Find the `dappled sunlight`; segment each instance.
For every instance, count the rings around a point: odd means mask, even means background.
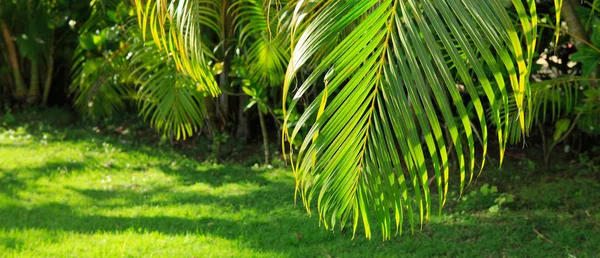
[[[87,234],[74,232],[43,229],[24,229],[19,232],[0,230],[0,234],[5,237],[0,237],[0,252],[7,255],[17,255],[27,257],[46,256],[59,256],[66,252],[76,256],[101,257],[134,256],[140,253],[151,253],[159,257],[180,257],[192,254],[197,256],[208,257],[267,257],[282,256],[276,252],[268,252],[255,250],[234,239],[232,240],[216,236],[191,233],[179,235],[170,235],[155,231],[131,228],[118,233],[112,232],[99,232],[95,234]],[[68,250],[63,246],[67,243],[69,244]]]
[[[48,239],[48,233],[57,236],[54,241],[40,244],[51,250],[76,237],[91,241],[101,240],[102,244],[98,245],[98,254],[119,254],[112,251],[111,244],[122,245],[126,238],[134,238],[141,248],[155,241],[162,242],[188,238],[204,254],[227,254],[227,249],[234,257],[242,254],[252,256],[278,256],[276,252],[256,252],[246,244],[237,240],[240,233],[249,234],[259,240],[266,234],[279,231],[282,223],[288,227],[306,224],[307,217],[298,212],[296,217],[289,217],[289,210],[292,206],[292,178],[287,171],[266,170],[216,165],[205,166],[179,155],[153,150],[149,152],[132,151],[129,147],[106,139],[79,137],[73,140],[52,140],[57,137],[46,136],[47,142],[39,143],[40,136],[21,129],[18,137],[4,137],[0,141],[3,145],[0,165],[1,197],[0,215],[8,219],[0,222],[0,228],[4,230],[3,245],[8,250],[12,244],[18,250],[28,250],[20,254],[35,253],[40,250],[29,241],[26,237]],[[263,218],[273,204],[284,204],[287,217],[273,220]],[[70,247],[81,253],[89,249],[78,244]],[[249,245],[254,246],[268,244],[260,241]],[[126,250],[134,253],[135,247],[130,246]],[[53,252],[37,252],[49,255]]]
[[[496,202],[508,194],[493,187],[470,186],[459,203],[457,189],[451,189],[450,198],[441,216],[434,215],[421,231],[410,232],[410,226],[405,223],[403,235],[389,241],[367,240],[360,226],[353,241],[351,229],[328,231],[319,225],[317,216],[308,216],[302,206],[293,204],[294,180],[291,172],[284,170],[201,163],[169,148],[154,148],[140,147],[95,133],[90,128],[67,129],[48,134],[46,143],[40,143],[41,132],[21,130],[22,135],[33,135],[29,137],[5,137],[0,139],[0,217],[0,252],[16,256],[59,256],[63,254],[101,256],[125,256],[143,253],[159,256],[211,256],[256,257],[354,255],[358,247],[361,254],[369,254],[376,250],[392,257],[400,252],[416,256],[458,256],[475,253],[493,253],[503,250],[515,256],[527,255],[530,246],[541,248],[556,248],[540,236],[589,249],[599,242],[598,238],[586,236],[590,230],[598,230],[599,211],[592,208],[571,213],[564,211],[562,207],[582,207],[584,197],[599,198],[595,193],[596,185],[589,180],[540,181],[535,187],[524,187],[517,192],[523,200],[522,207],[510,203],[499,206]],[[533,190],[543,192],[561,189],[565,193],[553,193],[558,198],[542,199]],[[549,209],[537,209],[536,203],[544,203]],[[374,230],[374,238],[381,237],[381,230]]]

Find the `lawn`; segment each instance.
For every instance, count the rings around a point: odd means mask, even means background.
[[[457,257],[598,257],[600,249],[600,193],[599,172],[586,170],[575,164],[569,165],[582,171],[546,171],[527,159],[509,162],[501,171],[490,165],[479,180],[468,188],[462,202],[455,201],[456,193],[445,208],[443,216],[434,216],[421,230],[412,234],[405,228],[404,234],[384,243],[377,234],[369,241],[359,232],[353,241],[351,235],[328,231],[319,225],[317,216],[309,216],[301,205],[293,205],[294,181],[290,171],[284,168],[272,168],[207,162],[179,148],[141,139],[139,135],[125,132],[111,133],[81,122],[61,119],[60,109],[53,117],[39,114],[14,118],[0,125],[0,257],[420,257],[440,256]],[[210,151],[207,145],[196,145],[198,151]]]

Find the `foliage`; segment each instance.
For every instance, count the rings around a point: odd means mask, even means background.
[[[124,109],[131,100],[137,101],[140,115],[154,127],[176,139],[184,139],[194,134],[203,125],[205,114],[202,94],[195,89],[197,84],[188,77],[177,72],[173,59],[162,54],[154,43],[142,41],[138,26],[133,26],[134,14],[130,6],[118,1],[112,6],[95,5],[94,15],[82,29],[76,64],[74,68],[74,78],[71,90],[75,96],[75,104],[77,108],[96,118],[108,117]]]
[[[567,23],[567,28],[563,28],[550,24],[552,13],[545,13],[541,25],[545,28],[550,28],[557,32],[556,42],[547,40],[543,33],[540,37],[541,41],[547,43],[539,51],[536,62],[538,66],[533,72],[532,78],[536,81],[531,84],[531,97],[529,101],[532,108],[525,120],[525,134],[529,135],[531,129],[537,127],[541,136],[542,146],[547,166],[549,166],[550,158],[554,149],[577,131],[585,137],[597,137],[600,132],[598,125],[600,121],[600,106],[598,86],[597,70],[600,59],[600,17],[596,11],[600,1],[593,1],[576,8],[576,13],[564,12]],[[512,143],[520,142],[524,139],[521,135],[522,129],[519,122],[514,122],[518,118],[512,114],[513,118],[508,120],[512,137],[508,140]],[[512,103],[508,110],[516,111],[518,107]]]
[[[284,103],[297,70],[319,50],[328,47],[327,40],[342,35],[340,40],[329,53],[319,58],[320,62],[295,93],[291,106],[324,75],[325,87],[317,98],[307,107],[296,128],[316,119],[292,163],[303,202],[308,209],[316,198],[319,215],[326,227],[351,221],[355,232],[361,220],[368,237],[371,229],[370,220],[375,217],[387,240],[393,232],[401,232],[405,213],[413,231],[417,221],[429,220],[432,203],[429,185],[429,171],[435,174],[439,207],[445,202],[449,181],[448,146],[453,145],[458,162],[461,194],[465,183],[471,181],[475,172],[474,129],[457,85],[463,84],[474,105],[475,114],[480,126],[484,161],[487,153],[488,131],[482,102],[486,101],[494,111],[490,120],[496,127],[502,156],[506,136],[500,124],[509,118],[498,115],[502,108],[507,113],[508,95],[513,95],[522,126],[528,107],[523,105],[530,93],[528,79],[535,42],[537,21],[535,3],[529,1],[529,11],[518,1],[513,1],[521,22],[526,45],[523,50],[517,35],[519,30],[511,23],[501,22],[510,16],[499,2],[489,1],[466,3],[453,2],[419,3],[415,1],[349,1],[324,4],[322,10],[310,24],[295,45],[284,88]],[[472,75],[485,93],[484,101],[480,99]],[[284,134],[293,142],[298,129]],[[413,210],[418,211],[419,216],[413,219]],[[463,153],[464,141],[468,151]],[[501,76],[504,68],[506,77]]]
[[[268,17],[277,17],[279,12],[275,4],[272,10],[259,1],[240,0],[231,4],[217,1],[201,1],[196,4],[184,3],[151,12],[159,18],[174,21],[162,26],[146,17],[152,9],[152,1],[147,2],[145,8],[137,10],[141,31],[131,24],[133,12],[128,5],[114,1],[99,1],[95,3],[92,17],[80,30],[81,35],[77,58],[78,62],[74,67],[74,82],[71,87],[77,108],[96,118],[108,117],[126,108],[129,99],[139,100],[140,113],[165,134],[171,134],[177,139],[189,137],[206,124],[213,137],[217,136],[223,128],[229,127],[228,101],[223,101],[222,97],[205,102],[205,97],[214,96],[223,89],[230,95],[232,87],[236,87],[242,95],[251,93],[249,103],[237,103],[247,109],[258,103],[260,119],[266,114],[274,115],[269,102],[274,99],[268,85],[276,86],[281,83],[287,59],[287,41],[284,34],[280,33],[282,25]],[[196,30],[203,32],[197,37],[186,32]],[[261,124],[263,135],[268,135],[264,120]],[[144,40],[146,34],[156,40],[149,42]],[[182,17],[188,17],[188,23],[180,24]],[[157,40],[159,36],[170,35],[163,41]],[[216,77],[227,78],[216,83]],[[185,73],[176,73],[176,67]]]
[[[244,51],[244,62],[248,68],[248,72],[238,72],[237,76],[243,76],[263,85],[277,85],[281,83],[287,59],[287,36],[283,34],[282,21],[277,20],[278,11],[285,3],[272,3],[264,1],[250,0],[237,0],[228,5],[222,1],[211,0],[195,1],[174,1],[170,4],[151,1],[143,1],[136,1],[138,16],[138,21],[144,34],[150,34],[159,48],[173,56],[178,68],[186,73],[199,82],[199,90],[208,92],[214,96],[220,92],[219,86],[214,77],[212,71],[216,69],[219,73],[224,72],[223,65],[231,60],[210,60],[222,62],[215,63],[215,67],[211,68],[208,58],[212,57],[216,58],[216,53],[212,53],[207,46],[216,46],[226,52],[233,52]],[[219,38],[214,42],[201,35],[213,33]],[[235,39],[238,43],[229,50],[225,44]],[[223,33],[233,33],[232,28],[237,34],[237,38],[223,36]],[[226,27],[231,24],[234,28]],[[269,15],[272,10],[274,15]],[[227,13],[225,18],[223,12]],[[225,87],[228,85],[219,85]]]
[[[506,205],[513,203],[515,198],[514,194],[506,193],[499,193],[497,186],[491,186],[488,184],[483,184],[479,189],[475,189],[466,194],[461,198],[461,202],[457,205],[461,210],[468,211],[478,211],[487,209],[488,212],[492,213],[496,213],[501,212]]]
[[[12,72],[10,76],[0,78],[3,82],[0,87],[0,91],[9,92],[12,97],[9,101],[23,104],[47,106],[51,93],[61,93],[60,89],[51,86],[56,84],[62,86],[56,75],[64,74],[64,67],[55,63],[69,62],[74,42],[76,38],[73,28],[77,23],[83,20],[86,15],[86,7],[87,1],[47,0],[18,1],[14,0],[2,0],[0,4],[0,23],[4,44],[0,49],[7,62],[6,68]],[[54,95],[54,99],[64,99],[64,97]]]

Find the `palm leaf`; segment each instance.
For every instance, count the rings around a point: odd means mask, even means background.
[[[195,134],[203,124],[206,113],[204,109],[203,94],[196,89],[197,83],[191,78],[178,72],[172,59],[161,55],[159,50],[153,42],[144,43],[140,39],[131,46],[132,56],[130,62],[131,76],[138,87],[136,96],[141,115],[155,128],[177,139],[184,139]]]
[[[312,1],[296,0],[281,5],[295,8],[282,12],[290,18],[285,21],[292,53],[284,82],[284,116],[287,123],[295,107],[308,91],[321,92],[305,110],[292,131],[284,130],[285,139],[293,143],[303,127],[311,127],[297,153],[289,154],[297,181],[297,190],[309,212],[315,197],[320,218],[327,228],[352,221],[355,233],[360,220],[363,224],[367,237],[371,235],[371,219],[376,218],[385,238],[389,238],[394,227],[400,232],[405,215],[414,231],[416,211],[420,223],[429,218],[432,205],[432,195],[428,186],[429,173],[435,174],[440,211],[445,200],[449,182],[449,146],[454,145],[461,189],[473,178],[476,159],[473,126],[457,85],[461,82],[472,101],[483,141],[482,165],[486,155],[489,123],[497,127],[502,159],[508,133],[509,105],[514,101],[518,126],[525,129],[525,118],[530,107],[528,99],[531,94],[528,81],[536,41],[537,25],[535,1],[528,0],[528,10],[520,0],[513,0],[517,20],[512,19],[500,1],[475,0],[423,1],[374,0]],[[197,39],[203,24],[195,1],[149,1],[144,5],[138,0],[140,24],[145,32],[148,27],[159,46],[168,46],[167,52],[173,55],[179,67],[196,79],[206,77],[208,68]],[[250,18],[239,18],[242,43],[257,33],[271,41],[272,22],[256,19],[257,28],[249,28]],[[263,6],[233,7],[232,11],[246,14],[250,17],[267,17],[263,0]],[[307,65],[312,72],[299,86],[288,105],[287,99],[298,72]],[[280,59],[263,45],[254,52],[264,52],[266,57]],[[492,115],[488,122],[483,107],[485,102],[490,104]],[[315,89],[318,80],[324,80],[324,89]],[[482,98],[478,93],[478,86],[485,92]]]
[[[74,96],[74,104],[77,109],[82,111],[94,118],[110,117],[115,113],[124,109],[126,105],[126,99],[132,95],[132,89],[125,83],[121,79],[120,71],[121,73],[127,65],[118,58],[104,57],[97,57],[99,58],[88,59],[83,62],[74,75],[73,80],[70,86],[70,94]]]
[[[517,121],[515,122],[517,118],[513,115],[507,120],[510,133],[510,137],[508,141],[513,144],[521,142],[523,138],[519,136],[523,134],[528,134],[533,125],[549,122],[553,123],[564,117],[573,116],[580,112],[592,114],[591,110],[581,110],[581,105],[583,96],[582,91],[588,88],[591,81],[597,81],[599,78],[589,78],[578,76],[564,76],[560,77],[533,83],[531,85],[531,97],[529,101],[532,107],[526,118],[526,126],[524,132]],[[513,101],[514,99],[511,95],[509,104],[508,113],[515,114],[518,108]],[[504,113],[504,109],[500,112]]]
[[[242,49],[247,42],[251,42],[246,53],[249,72],[252,80],[262,85],[281,85],[285,72],[285,68],[289,60],[289,40],[285,32],[285,28],[281,25],[283,21],[278,17],[282,6],[276,3],[269,5],[270,1],[256,0],[237,0],[231,5],[230,12],[234,18],[233,22],[240,39],[238,46]]]
[[[75,58],[76,62],[72,69],[74,75],[71,90],[75,98],[75,104],[77,108],[94,117],[109,117],[113,114],[122,110],[131,99],[137,100],[140,114],[149,122],[151,126],[176,139],[184,139],[194,134],[203,125],[205,115],[203,99],[205,94],[197,90],[197,83],[191,78],[177,71],[174,59],[162,53],[154,42],[145,42],[142,38],[142,34],[134,19],[127,19],[117,26],[119,32],[114,40],[120,42],[118,49],[102,49],[102,56],[94,58],[88,57],[87,51],[79,47]],[[81,32],[93,31],[99,26],[103,26],[107,23],[105,9],[114,10],[120,2],[115,0],[114,2],[106,1],[104,6],[96,2],[91,17],[81,28]]]
[[[284,100],[289,95],[295,74],[332,40],[344,35],[336,46],[322,57],[312,73],[297,90],[288,109],[294,108],[300,98],[324,76],[325,88],[303,114],[293,131],[284,133],[289,142],[293,142],[302,126],[315,121],[298,152],[290,156],[297,181],[297,190],[309,212],[316,197],[319,217],[327,228],[352,221],[355,233],[360,220],[368,238],[371,234],[371,220],[375,218],[386,240],[391,236],[393,227],[400,232],[405,212],[413,230],[416,223],[412,212],[417,212],[420,223],[429,218],[433,203],[428,183],[430,171],[435,174],[440,211],[445,200],[449,181],[448,142],[454,145],[460,173],[458,179],[462,190],[469,174],[469,182],[473,177],[476,157],[471,122],[450,67],[456,70],[473,102],[483,141],[482,165],[487,151],[487,121],[483,106],[470,72],[475,74],[476,81],[485,91],[485,100],[493,109],[492,124],[496,125],[502,153],[506,134],[502,126],[508,115],[500,116],[500,109],[508,110],[508,86],[512,89],[522,128],[527,108],[524,104],[529,92],[528,78],[535,41],[536,29],[535,4],[530,0],[529,15],[520,1],[513,1],[522,26],[519,30],[499,1],[440,1],[350,0],[325,2],[322,10],[305,28],[294,47],[284,86]],[[527,49],[522,48],[518,33],[522,28]],[[468,145],[468,153],[463,153],[463,141]],[[496,91],[504,96],[497,102]]]
[[[69,91],[73,97],[75,107],[79,110],[94,118],[109,117],[113,114],[124,109],[126,105],[126,99],[132,95],[132,90],[127,84],[122,81],[122,74],[127,72],[127,63],[123,61],[127,51],[123,49],[119,49],[115,51],[109,51],[102,49],[100,54],[96,57],[91,57],[89,51],[83,48],[80,43],[74,53],[73,65],[71,69],[72,79]],[[97,31],[110,25],[107,21],[107,10],[115,10],[121,1],[115,0],[104,0],[92,2],[90,17],[79,29],[79,34],[83,35],[89,32]],[[117,38],[125,41],[125,34],[119,31]]]
[[[220,91],[209,66],[210,53],[202,41],[202,34],[210,31],[219,33],[221,27],[218,23],[219,11],[217,2],[208,0],[198,1],[177,0],[168,2],[164,0],[151,0],[147,1],[135,0],[136,8],[139,22],[144,38],[149,31],[157,47],[174,60],[176,67],[198,82],[198,90],[216,96]]]

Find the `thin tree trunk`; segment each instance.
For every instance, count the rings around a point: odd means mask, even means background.
[[[236,133],[236,138],[240,139],[242,142],[246,142],[248,138],[249,134],[248,125],[248,120],[246,112],[244,112],[245,107],[244,106],[244,102],[245,104],[248,98],[248,96],[247,95],[243,95],[239,97],[238,119],[238,121]]]
[[[269,158],[270,154],[269,151],[268,134],[266,126],[264,119],[264,116],[260,109],[260,108],[257,107],[259,117],[261,128],[263,138],[264,150],[265,165],[268,165],[269,163]]]
[[[230,68],[230,56],[228,53],[230,32],[231,30],[231,23],[228,11],[230,6],[230,0],[221,0],[221,16],[222,20],[221,37],[222,42],[223,40],[222,52],[223,60],[222,73],[220,74],[219,81],[220,87],[226,91],[229,91],[229,77],[228,79]],[[226,128],[229,127],[228,123],[230,119],[229,96],[225,94],[221,94],[218,98],[218,108],[224,120],[222,125]]]
[[[5,95],[1,95],[7,99],[7,97],[11,95],[14,90],[14,82],[11,75],[9,71],[11,67],[7,67],[7,73],[0,76],[0,83],[2,83],[1,89],[5,90],[2,93]],[[1,47],[0,45],[0,53],[2,56],[2,60],[9,64],[9,58],[7,52],[2,45]]]
[[[42,106],[46,107],[48,103],[48,101],[50,90],[52,85],[53,73],[54,68],[53,57],[49,62],[48,64],[45,81],[42,99]]]
[[[216,98],[218,105],[219,111],[224,121],[223,122],[226,127],[229,120],[229,106],[228,95],[226,94],[222,94]],[[223,70],[220,76],[220,82],[219,80],[220,87],[226,91],[229,89],[228,70],[227,66],[228,66],[227,62],[228,63],[225,59],[223,62]]]
[[[27,104],[33,104],[38,102],[40,98],[40,79],[39,62],[36,60],[31,60],[31,74],[29,90],[27,94]]]
[[[562,17],[567,24],[568,30],[574,40],[577,47],[581,47],[583,45],[583,41],[590,42],[590,36],[582,22],[576,11],[576,7],[580,5],[579,0],[564,0],[562,8]],[[597,69],[595,69],[589,77],[594,78],[597,76]],[[591,81],[590,84],[593,88],[597,88],[597,81]]]
[[[279,120],[276,114],[270,109],[268,109],[271,115],[276,126],[277,132],[277,143],[282,143],[282,124]]]
[[[578,47],[582,44],[581,40],[589,41],[589,36],[584,26],[578,16],[575,8],[579,5],[577,2],[579,0],[564,0],[562,8],[562,17],[567,24],[569,32],[575,36],[574,39]]]
[[[24,101],[26,97],[27,93],[27,87],[25,83],[21,74],[20,67],[18,59],[17,52],[14,42],[13,42],[11,33],[9,29],[4,21],[0,20],[0,25],[5,43],[7,47],[8,52],[13,74],[15,87],[13,94],[13,97],[18,101]]]
[[[44,86],[42,100],[42,106],[46,107],[47,105],[49,95],[52,84],[53,75],[54,71],[54,46],[52,45],[51,44],[47,58],[46,73]]]
[[[6,92],[8,87],[4,84],[2,79],[0,76],[0,114],[2,111],[4,106],[5,92]]]
[[[207,116],[206,122],[208,131],[210,135],[214,139],[215,134],[217,130],[216,128],[217,118],[215,104],[215,99],[211,97],[205,97],[203,103],[203,105],[205,105]]]

